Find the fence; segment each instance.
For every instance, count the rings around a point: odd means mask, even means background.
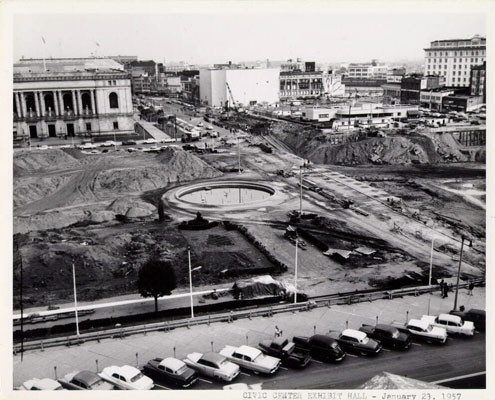
[[[278,304],[260,308],[225,313],[171,321],[160,322],[128,327],[117,327],[97,332],[82,333],[78,336],[74,335],[43,340],[24,342],[24,351],[40,349],[42,351],[48,347],[78,345],[88,341],[115,338],[124,338],[131,335],[159,331],[167,332],[173,329],[182,328],[190,329],[192,326],[207,325],[220,322],[233,323],[236,319],[262,317],[270,317],[275,314],[287,312],[308,311],[317,307],[329,307],[336,305],[352,304],[367,301],[369,302],[382,299],[391,299],[408,295],[417,296],[421,294],[434,292],[440,290],[438,285],[434,286],[426,286],[389,290],[369,291],[330,295],[314,297],[303,303],[290,303]],[[483,286],[485,282],[484,277],[472,281],[477,286]],[[15,345],[13,350],[16,355],[20,350],[20,345]],[[466,288],[468,283],[459,284],[459,288]]]

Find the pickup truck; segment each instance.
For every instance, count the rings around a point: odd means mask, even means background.
[[[341,361],[345,358],[346,354],[341,348],[336,340],[326,335],[317,334],[310,337],[298,336],[293,337],[293,341],[296,345],[305,349],[309,350],[312,357],[328,362],[331,361],[337,362]]]
[[[265,340],[259,343],[259,348],[265,353],[271,356],[281,359],[283,364],[291,367],[300,368],[304,368],[311,360],[311,358],[309,350],[298,347],[294,342],[290,342],[287,338],[278,337],[273,340]]]

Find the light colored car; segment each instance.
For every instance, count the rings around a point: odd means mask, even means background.
[[[151,138],[145,140],[144,141],[143,139],[142,144],[155,144],[158,142],[155,139]]]
[[[213,127],[211,126],[206,126],[206,130],[213,130]]]
[[[428,322],[423,320],[411,319],[406,326],[406,329],[413,335],[421,338],[429,342],[434,342],[445,343],[447,339],[447,331],[443,328],[437,327],[432,325]]]
[[[262,390],[262,382],[255,384],[251,384],[249,385],[245,383],[237,383],[223,386],[223,390],[241,390],[245,391],[252,390],[258,390],[256,391]]]
[[[51,148],[51,147],[47,145],[43,145],[37,148],[40,150],[47,150]]]
[[[202,127],[205,125],[201,122],[200,121],[197,125],[197,127]]]
[[[108,141],[106,141],[100,144],[101,147],[112,147],[117,145],[117,142],[110,140]]]
[[[427,322],[434,326],[444,328],[446,329],[447,333],[462,334],[462,335],[473,336],[475,328],[473,322],[469,321],[463,321],[459,316],[448,314],[441,314],[437,316],[423,315],[421,319]]]
[[[129,390],[150,390],[154,385],[153,380],[144,375],[137,368],[126,365],[121,367],[117,366],[113,366],[107,367],[99,374],[101,378],[111,383],[120,389]]]
[[[209,136],[213,138],[215,138],[219,137],[219,133],[216,131],[211,131],[210,133],[209,131]]]
[[[239,366],[227,360],[227,358],[217,353],[210,352],[205,354],[195,352],[187,355],[186,359],[183,360],[187,365],[202,374],[211,377],[228,382],[230,382],[239,375],[240,371]]]
[[[219,353],[231,361],[241,366],[241,367],[265,374],[274,374],[279,368],[282,361],[278,358],[277,358],[263,354],[262,351],[256,348],[245,345],[238,347],[226,345]]]
[[[78,145],[77,148],[83,150],[95,149],[97,146],[95,144],[89,143],[83,143],[85,144]]]
[[[17,390],[65,390],[60,383],[52,379],[46,378],[42,379],[34,378],[27,381],[22,384]]]
[[[58,147],[60,148],[58,149],[65,149],[72,148],[72,146],[70,145],[62,145]]]

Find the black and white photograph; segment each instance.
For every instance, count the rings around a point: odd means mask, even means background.
[[[4,275],[1,390],[5,398],[24,398],[24,391],[138,390],[137,399],[159,389],[169,398],[198,399],[202,398],[294,400],[439,400],[494,399],[487,373],[493,360],[485,315],[490,313],[487,271],[490,231],[487,195],[490,180],[487,129],[488,62],[493,5],[490,1],[429,2],[337,1],[204,1],[93,2],[7,1],[0,5],[2,66],[2,178],[6,190],[2,199]],[[60,398],[69,398],[82,392],[68,392]]]

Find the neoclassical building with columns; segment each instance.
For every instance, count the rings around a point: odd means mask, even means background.
[[[121,64],[106,58],[72,58],[70,59],[23,59],[14,65],[13,101],[14,121],[14,140],[29,138],[33,139],[42,138],[91,137],[101,135],[130,133],[134,132],[133,110],[130,77]]]

